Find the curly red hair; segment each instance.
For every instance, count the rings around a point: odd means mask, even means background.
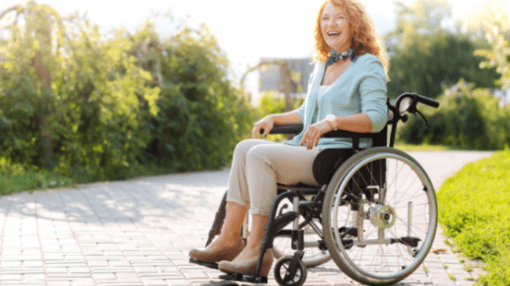
[[[314,34],[315,42],[315,51],[314,60],[316,61],[325,62],[330,54],[332,48],[328,46],[323,38],[321,30],[321,22],[323,10],[328,3],[331,3],[343,9],[346,14],[348,23],[351,30],[351,47],[355,52],[359,56],[369,53],[378,57],[381,61],[386,72],[388,64],[386,53],[380,42],[380,38],[375,31],[372,23],[362,4],[355,0],[326,0],[321,6],[316,18],[316,22]]]

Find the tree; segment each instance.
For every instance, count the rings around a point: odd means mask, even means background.
[[[478,67],[483,58],[473,55],[478,44],[470,39],[468,35],[458,33],[451,17],[451,7],[446,0],[417,0],[410,7],[398,2],[397,15],[397,28],[386,36],[390,56],[391,54],[389,76],[391,80],[388,84],[388,93],[389,97],[395,97],[404,92],[416,92],[434,98],[441,94],[444,89],[454,84],[461,79],[474,83],[479,87],[494,87],[495,70],[482,70]]]
[[[510,19],[505,6],[501,1],[495,0],[490,0],[480,6],[475,12],[470,15],[466,24],[472,34],[479,37],[483,36],[491,47],[477,50],[475,54],[485,57],[486,61],[482,62],[480,66],[484,68],[497,68],[496,70],[501,76],[497,84],[501,85],[503,90],[510,90]]]
[[[147,113],[139,112],[140,98],[156,113],[155,104],[159,90],[146,84],[152,81],[151,75],[136,65],[136,58],[128,54],[130,45],[121,35],[102,41],[97,26],[92,25],[85,19],[74,16],[62,18],[50,7],[29,2],[25,6],[19,5],[7,15],[2,28],[1,48],[0,52],[4,57],[0,70],[0,157],[35,168],[52,167],[47,162],[48,156],[41,156],[48,148],[54,162],[52,170],[77,177],[81,181],[103,179],[112,175],[123,176],[129,168],[137,164],[137,156],[141,155],[148,139],[145,127],[147,120],[141,120]],[[25,17],[27,21],[18,21],[17,17]],[[53,41],[48,42],[48,36],[51,32]]]
[[[7,9],[0,13],[0,21],[4,17],[13,15],[12,32],[11,37],[12,41],[22,43],[27,47],[35,47],[31,48],[20,49],[15,56],[27,69],[29,65],[33,68],[36,77],[26,78],[35,89],[38,96],[37,102],[38,108],[34,110],[34,114],[37,132],[42,141],[44,165],[48,170],[52,168],[53,162],[53,148],[52,127],[50,121],[52,90],[52,72],[55,68],[55,60],[52,52],[53,44],[51,38],[53,25],[59,28],[58,32],[62,32],[61,20],[57,12],[47,5],[39,5],[32,1],[28,1],[25,5],[16,5]],[[17,22],[19,17],[23,17],[26,23],[24,34],[17,29]],[[11,65],[5,66],[10,69]]]
[[[228,61],[219,47],[216,39],[204,25],[198,30],[186,29],[170,38],[161,41],[156,33],[150,24],[131,37],[137,45],[135,53],[149,41],[155,45],[147,45],[146,62],[143,66],[152,73],[156,85],[161,86],[161,92],[157,102],[160,112],[151,119],[149,128],[153,138],[146,151],[155,158],[159,164],[177,171],[208,169],[215,169],[225,166],[230,162],[233,149],[238,142],[247,136],[254,118],[253,109],[250,105],[242,89],[236,89],[227,78]]]
[[[44,17],[18,21],[16,17],[23,16],[28,7],[22,6],[9,10],[5,21],[0,25],[0,55],[0,159],[38,169],[46,165],[40,155],[45,147],[43,137],[46,133],[41,132],[37,123],[38,115],[43,114],[51,134],[53,158],[55,162],[53,171],[75,178],[79,182],[127,178],[144,169],[156,169],[168,172],[219,168],[229,164],[235,144],[248,135],[253,119],[253,111],[243,91],[234,87],[227,77],[228,61],[218,45],[216,39],[205,26],[197,30],[181,27],[173,37],[162,40],[149,21],[134,34],[120,28],[105,36],[101,34],[98,27],[77,14],[62,18],[51,8],[29,2],[34,7],[52,15],[53,23]],[[52,41],[47,43],[51,29]]]

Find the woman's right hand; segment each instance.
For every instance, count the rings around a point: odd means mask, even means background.
[[[273,128],[274,124],[274,120],[272,116],[268,115],[254,124],[254,127],[252,133],[252,139],[256,139],[261,129],[265,129],[264,130],[263,138],[267,138],[268,135],[271,129]]]

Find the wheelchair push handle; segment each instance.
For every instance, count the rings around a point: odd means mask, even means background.
[[[435,108],[439,108],[439,102],[433,99],[420,95],[416,93],[403,93],[397,98],[396,103],[396,107],[401,113],[406,112],[414,113],[418,110],[416,107],[418,103],[422,103],[428,106]]]
[[[429,125],[425,117],[417,108],[418,103],[422,103],[428,106],[435,108],[439,108],[439,102],[433,99],[420,95],[416,93],[404,93],[397,98],[395,107],[392,106],[393,112],[398,112],[398,116],[390,122],[396,125],[399,120],[403,122],[407,122],[408,118],[408,113],[415,115],[418,114],[424,120],[426,125]]]
[[[439,106],[439,102],[435,100],[429,98],[418,94],[414,94],[416,97],[417,101],[434,108],[438,108]]]

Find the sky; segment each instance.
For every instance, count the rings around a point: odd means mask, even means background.
[[[110,28],[124,27],[134,31],[142,25],[145,20],[155,13],[170,13],[175,20],[166,19],[157,22],[158,32],[164,37],[173,34],[180,19],[186,19],[188,24],[195,27],[203,22],[218,39],[220,46],[227,55],[230,62],[230,77],[237,83],[248,68],[257,64],[261,58],[277,57],[294,58],[306,58],[311,56],[313,47],[313,36],[314,18],[323,0],[259,0],[255,1],[235,0],[152,0],[135,1],[101,0],[72,1],[68,0],[36,0],[37,3],[49,5],[65,16],[77,11],[81,14],[86,13],[89,19],[106,31]],[[384,35],[395,27],[395,1],[381,0],[361,0],[373,21],[378,34]],[[464,18],[467,12],[475,10],[484,0],[448,0],[452,7],[453,18]],[[258,74],[255,72],[247,78],[246,88],[254,93],[257,88]],[[0,12],[11,6],[24,3],[24,0],[0,0]],[[510,0],[502,0],[506,5],[510,13]],[[401,0],[405,5],[410,5],[414,0]]]

